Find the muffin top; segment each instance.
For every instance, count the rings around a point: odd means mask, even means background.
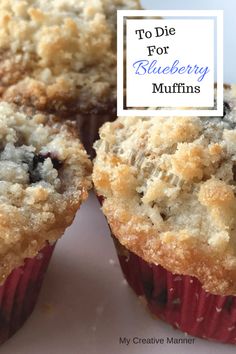
[[[70,122],[62,124],[57,122],[50,117],[42,114],[37,114],[33,116],[29,116],[19,111],[16,106],[3,102],[0,105],[0,261],[0,283],[10,273],[12,269],[22,264],[25,257],[33,257],[45,245],[46,241],[53,242],[63,234],[66,227],[70,225],[78,208],[83,200],[87,198],[87,191],[90,187],[91,164],[83,148],[76,135],[74,125]]]
[[[203,118],[195,117],[144,117],[122,117],[111,123],[106,123],[100,130],[100,140],[95,143],[97,154],[94,167],[93,178],[98,195],[104,196],[103,209],[113,232],[122,244],[150,263],[159,264],[174,273],[196,276],[201,282],[205,290],[215,294],[228,295],[236,295],[236,131],[236,88],[232,86],[224,91],[224,116]]]
[[[103,109],[110,105],[115,105],[116,93],[116,9],[139,9],[138,0],[52,0],[48,1],[40,0],[0,0],[0,94],[6,100],[22,105],[32,106],[39,110],[46,110],[52,113],[68,114],[72,112]]]

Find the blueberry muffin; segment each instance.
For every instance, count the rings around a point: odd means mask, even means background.
[[[37,114],[30,116],[23,113],[14,105],[1,101],[0,106],[0,296],[2,300],[0,308],[0,342],[4,341],[19,328],[32,311],[55,243],[73,221],[76,212],[81,204],[87,197],[91,183],[90,178],[91,164],[85,151],[77,137],[75,126],[72,122],[59,122],[49,115]]]
[[[236,342],[236,218],[236,96],[235,85],[225,87],[224,98],[224,117],[145,117],[121,117],[112,123],[107,123],[100,129],[100,140],[95,144],[97,155],[94,165],[93,179],[98,195],[102,197],[103,211],[107,219],[115,239],[123,271],[129,283],[139,296],[144,297],[150,310],[156,315],[184,331],[193,335],[232,343]]]
[[[0,8],[0,94],[3,99],[17,104],[21,106],[25,105],[34,109],[63,116],[76,119],[81,133],[81,137],[87,149],[91,148],[92,143],[100,125],[107,120],[115,119],[116,105],[116,13],[117,9],[139,9],[138,0],[95,0],[91,1],[73,0],[53,0],[46,2],[42,0],[1,0]]]

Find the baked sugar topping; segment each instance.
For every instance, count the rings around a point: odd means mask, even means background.
[[[75,127],[71,122],[59,123],[52,116],[37,114],[30,116],[20,112],[16,106],[1,102],[0,107],[0,260],[0,282],[16,266],[20,265],[26,257],[33,257],[44,246],[45,242],[55,242],[64,232],[66,227],[70,225],[82,201],[86,199],[88,190],[91,186],[90,176],[91,170],[91,164],[77,136]]]
[[[40,0],[1,0],[0,5],[0,92],[6,100],[19,104],[24,104],[52,112],[62,112],[87,110],[92,107],[97,108],[115,101],[116,94],[116,9],[139,9],[138,0],[94,0],[90,1],[76,0],[52,0],[48,1]]]
[[[236,182],[235,178],[236,162],[236,103],[235,86],[225,89],[224,98],[225,117],[209,117],[205,118],[191,117],[119,117],[115,123],[106,123],[100,130],[100,140],[94,145],[97,152],[94,166],[93,179],[98,194],[104,197],[103,209],[114,233],[121,243],[148,261],[162,265],[173,272],[197,276],[209,291],[223,293],[232,291],[236,294],[235,281],[231,280],[236,278]]]

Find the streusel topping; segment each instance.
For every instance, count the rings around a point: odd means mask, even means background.
[[[236,129],[236,101],[235,88],[225,89],[224,117],[213,117],[205,118],[193,117],[145,118],[131,117],[119,118],[115,123],[106,123],[100,131],[101,140],[94,145],[97,151],[93,177],[98,194],[104,197],[103,209],[114,233],[124,245],[148,261],[162,265],[172,272],[197,276],[207,290],[220,294],[236,294]]]
[[[21,264],[26,257],[33,257],[43,246],[47,242],[55,242],[64,232],[65,228],[71,224],[75,214],[81,203],[87,196],[87,191],[91,185],[90,178],[91,164],[83,148],[76,135],[74,125],[70,122],[62,124],[43,114],[37,114],[29,116],[19,111],[15,106],[2,102],[0,106],[0,282],[6,277],[13,268]]]
[[[139,9],[138,0],[52,0],[48,1],[42,0],[1,0],[0,8],[0,92],[5,99],[21,104],[27,104],[42,110],[46,109],[55,112],[65,113],[79,108],[85,110],[92,107],[98,108],[116,99],[116,9]]]

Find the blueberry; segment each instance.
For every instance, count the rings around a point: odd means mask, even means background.
[[[163,306],[167,304],[168,300],[168,293],[166,288],[165,288],[156,296],[155,301],[156,301],[158,305]]]
[[[228,296],[226,299],[226,300],[223,306],[223,309],[230,313],[233,307],[234,303],[234,297],[232,296]]]
[[[53,166],[53,168],[57,169],[58,171],[62,164],[62,163],[59,159],[50,153],[46,153],[48,154],[39,154],[34,156],[33,161],[33,169],[37,168],[37,167],[39,163],[43,163],[47,158],[50,158],[52,162]]]
[[[54,169],[59,170],[62,165],[62,162],[54,155],[53,155],[49,152],[50,153],[42,154],[38,154],[34,156],[33,161],[31,166],[29,166],[29,171],[30,183],[34,183],[38,182],[42,180],[42,178],[38,170],[38,165],[39,163],[43,163],[47,158],[50,158]]]
[[[154,286],[153,281],[147,281],[147,280],[143,282],[143,287],[146,298],[149,300],[152,298],[152,294],[154,289]]]

